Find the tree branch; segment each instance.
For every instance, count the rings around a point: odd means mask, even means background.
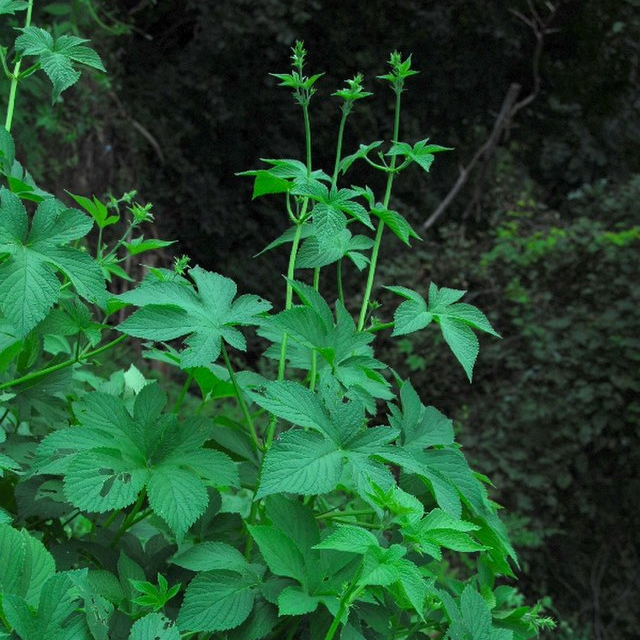
[[[516,103],[522,85],[515,83],[511,84],[505,96],[491,133],[489,137],[475,153],[466,166],[461,166],[459,176],[456,182],[432,214],[421,224],[421,231],[427,231],[441,217],[455,199],[468,180],[469,175],[476,165],[482,160],[487,163],[492,157],[504,131],[506,131],[518,112],[533,102],[539,94],[541,86],[540,65],[546,35],[558,31],[550,26],[557,13],[558,5],[548,2],[544,3],[548,12],[546,16],[542,17],[536,8],[532,0],[527,0],[530,15],[525,15],[517,10],[509,10],[513,14],[533,31],[536,42],[532,58],[532,88],[529,94]],[[465,217],[478,199],[485,172],[482,170],[474,195],[465,212]]]

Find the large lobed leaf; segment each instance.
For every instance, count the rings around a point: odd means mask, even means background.
[[[93,303],[104,304],[106,297],[105,285],[101,270],[87,253],[67,245],[84,237],[92,228],[92,221],[79,211],[67,208],[54,198],[47,198],[38,205],[29,230],[29,221],[26,209],[18,196],[3,188],[0,191],[0,254],[4,253],[9,255],[0,265],[0,309],[22,338],[43,319],[60,296],[60,283],[55,274],[59,272],[68,279],[80,296]]]
[[[194,266],[189,273],[197,289],[186,280],[177,276],[171,279],[153,274],[149,275],[138,287],[117,297],[122,301],[140,308],[118,326],[123,333],[137,337],[157,341],[164,341],[186,336],[185,343],[188,347],[180,352],[180,367],[187,368],[210,365],[220,354],[223,340],[235,348],[246,350],[245,338],[235,327],[239,325],[261,324],[261,316],[271,308],[271,304],[255,295],[243,295],[236,299],[237,287],[231,279]]]

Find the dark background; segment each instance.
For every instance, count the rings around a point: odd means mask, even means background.
[[[467,166],[470,178],[411,254],[388,234],[379,281],[426,291],[429,283],[470,290],[468,300],[486,310],[503,341],[483,340],[473,386],[468,385],[458,364],[429,330],[396,343],[383,339],[379,356],[412,380],[422,397],[455,419],[468,457],[496,484],[495,499],[509,509],[506,518],[524,564],[519,586],[530,601],[548,594],[561,627],[554,637],[608,639],[638,637],[640,412],[638,292],[640,229],[640,0],[559,0],[554,4],[522,0],[351,0],[107,1],[76,0],[37,5],[33,23],[77,32],[91,39],[110,72],[106,78],[88,74],[51,109],[46,80],[34,80],[20,95],[14,130],[23,159],[42,186],[64,198],[63,188],[90,196],[138,189],[140,201],[153,201],[159,237],[180,240],[176,254],[188,253],[194,263],[236,278],[241,290],[258,292],[280,303],[283,284],[269,274],[286,271],[286,251],[249,259],[288,226],[278,197],[251,201],[251,184],[234,173],[259,166],[259,157],[303,157],[303,127],[299,108],[268,73],[288,71],[290,47],[297,37],[306,40],[309,73],[326,72],[311,103],[314,167],[332,168],[339,111],[333,92],[358,71],[374,97],[358,103],[345,132],[345,151],[391,135],[393,94],[374,77],[385,72],[390,50],[410,53],[420,74],[407,82],[400,138],[412,142],[427,137],[456,151],[438,156],[429,176],[412,168],[399,178],[391,203],[418,228],[433,213]],[[469,163],[489,137],[511,83],[520,84],[519,105],[502,127],[495,144],[470,168]],[[379,189],[379,177],[355,167],[350,180]],[[355,307],[363,279],[356,272],[346,280]],[[331,296],[333,283],[327,277],[322,288]],[[379,312],[387,320],[394,303]]]

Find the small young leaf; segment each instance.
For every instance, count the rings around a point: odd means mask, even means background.
[[[106,73],[106,71],[97,53],[85,45],[88,40],[73,36],[63,35],[54,40],[50,33],[38,27],[30,26],[19,29],[22,33],[15,42],[16,50],[26,56],[37,56],[43,69],[51,81],[53,88],[52,97],[54,104],[62,92],[76,83],[80,76],[80,72],[75,69],[74,63],[80,63]]]

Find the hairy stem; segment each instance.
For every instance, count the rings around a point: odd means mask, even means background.
[[[359,318],[358,326],[358,330],[362,331],[365,323],[374,282],[377,263],[383,232],[385,227],[384,222],[380,219],[376,234],[370,262],[366,286]],[[383,208],[388,208],[395,172],[396,156],[393,155],[390,162],[385,194],[383,202]],[[397,89],[396,96],[393,137],[392,142],[397,142],[399,135],[401,96],[401,91]]]
[[[251,438],[256,450],[263,450],[263,446],[260,442],[258,438],[254,423],[239,385],[233,368],[228,355],[224,342],[222,342],[221,352],[228,372],[239,404],[246,422]]]
[[[19,76],[22,60],[20,57],[15,63],[12,76],[11,81],[5,125],[6,130],[9,132],[11,129],[19,80]],[[25,28],[30,27],[33,8],[33,0],[28,0],[25,23]]]
[[[128,336],[122,335],[103,346],[97,349],[79,354],[78,358],[73,358],[66,361],[31,373],[6,383],[0,384],[0,391],[9,388],[33,381],[57,371],[64,369],[84,360],[89,359],[110,349],[126,339]]]

